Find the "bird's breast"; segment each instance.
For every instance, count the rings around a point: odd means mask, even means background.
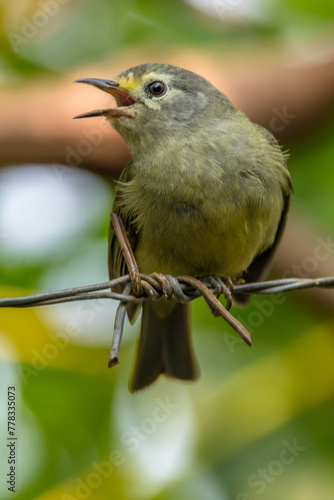
[[[130,183],[124,187],[122,195],[124,215],[135,221],[138,232],[138,236],[135,254],[140,271],[145,273],[158,272],[175,275],[186,274],[201,276],[209,274],[234,276],[246,270],[256,255],[267,248],[273,243],[283,207],[283,198],[278,183],[276,197],[267,192],[261,179],[245,178],[238,169],[224,169],[224,163],[196,165],[195,158],[193,162],[174,162],[170,169],[168,165],[163,169],[158,166],[150,168],[133,177]]]

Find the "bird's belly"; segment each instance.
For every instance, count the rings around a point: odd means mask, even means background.
[[[256,217],[249,217],[247,209],[240,209],[230,214],[225,205],[220,208],[219,203],[211,210],[190,205],[184,203],[165,210],[153,210],[151,214],[146,214],[146,223],[142,228],[135,254],[141,272],[147,273],[156,272],[175,275],[187,274],[194,276],[214,275],[229,276],[236,276],[247,268],[263,246],[264,242],[273,243],[278,223],[270,212],[265,210]]]

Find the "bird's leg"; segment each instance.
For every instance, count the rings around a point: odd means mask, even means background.
[[[231,278],[227,276],[222,277],[218,276],[206,276],[200,280],[211,284],[214,290],[214,294],[219,298],[222,293],[225,297],[226,303],[226,309],[229,310],[232,304],[233,283]]]
[[[133,253],[127,236],[121,219],[117,214],[111,213],[110,218],[117,238],[123,254],[125,261],[127,265],[131,281],[133,294],[136,296],[140,296],[143,294],[143,290],[142,283],[139,271],[138,266]]]

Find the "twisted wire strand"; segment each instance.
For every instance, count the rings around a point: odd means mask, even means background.
[[[172,299],[182,303],[187,303],[200,296],[204,297],[212,313],[216,317],[220,316],[233,328],[248,345],[252,345],[250,333],[239,321],[230,314],[229,309],[231,302],[230,298],[232,293],[271,294],[314,287],[330,288],[334,286],[334,277],[317,278],[313,279],[297,278],[292,278],[245,284],[238,284],[227,287],[222,279],[211,277],[201,280],[188,276],[181,276],[177,277],[155,273],[149,275],[134,273],[103,283],[61,290],[22,297],[0,299],[0,308],[10,307],[19,308],[56,304],[76,301],[100,299],[118,300],[119,304],[115,316],[112,344],[108,359],[108,368],[113,367],[119,363],[119,354],[125,321],[127,304],[131,302],[140,304],[146,300],[158,300],[162,297],[168,300]],[[227,304],[225,308],[218,299],[223,289]],[[115,287],[124,289],[122,293],[112,291]],[[107,289],[111,291],[103,291]]]
[[[102,290],[112,289],[118,286],[122,286],[124,290],[131,281],[129,274],[116,279],[102,283],[60,290],[21,297],[5,298],[0,298],[0,307],[4,308],[29,307],[62,303],[76,301],[100,299],[111,299],[126,302],[130,302],[141,303],[149,298],[158,300],[163,295],[167,298],[173,297],[179,302],[187,303],[202,295],[197,289],[190,285],[179,281],[178,278],[170,275],[163,276],[158,273],[150,275],[140,274],[143,282],[144,294],[139,297],[133,296],[130,292],[126,294],[114,292],[102,292]],[[233,289],[233,293],[267,294],[279,293],[315,287],[322,288],[330,288],[334,287],[334,277],[312,278],[291,278],[252,283],[234,285]],[[203,280],[202,282],[213,294],[219,294],[218,290],[213,286],[212,282]],[[166,278],[166,282],[161,278]]]

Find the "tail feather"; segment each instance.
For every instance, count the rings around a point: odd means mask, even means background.
[[[189,304],[176,304],[167,317],[161,317],[155,313],[155,304],[150,301],[146,301],[143,306],[140,337],[136,361],[130,387],[131,393],[140,390],[154,382],[162,372],[167,376],[183,380],[195,380],[198,376],[198,369],[194,358],[190,335]]]

